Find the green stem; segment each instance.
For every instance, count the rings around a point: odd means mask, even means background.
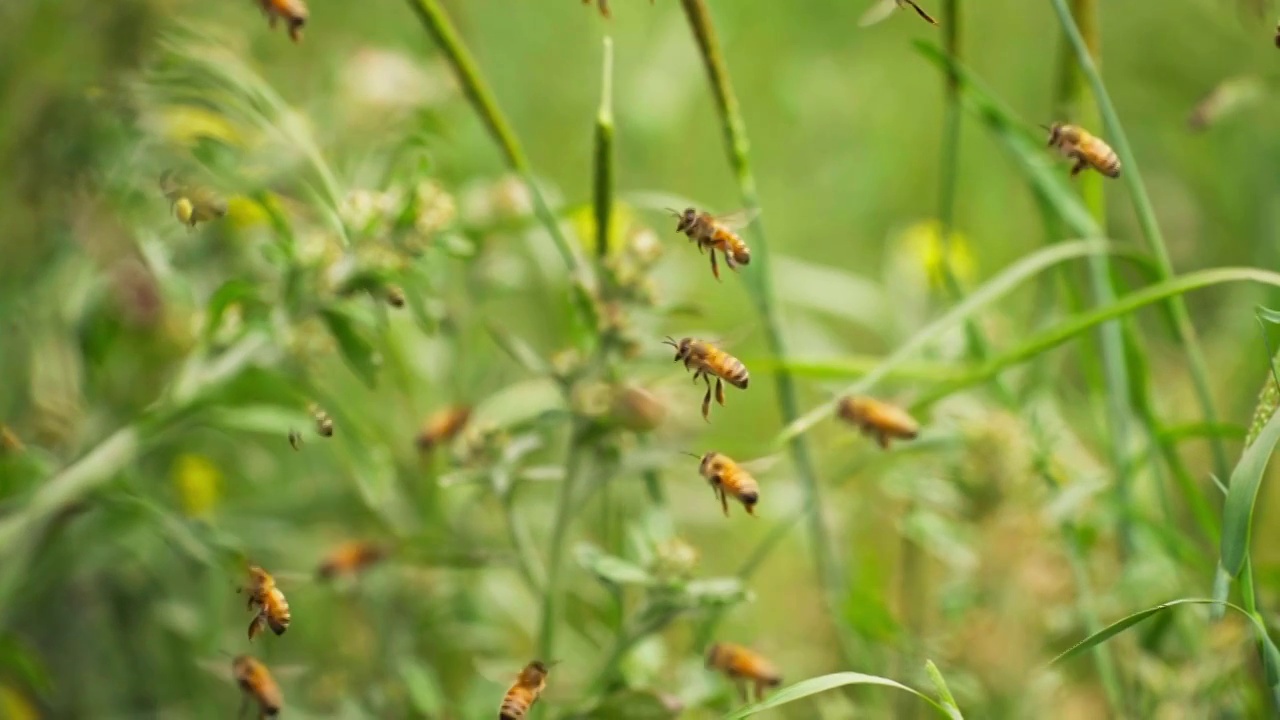
[[[1137,162],[1099,71],[1090,54],[1089,49],[1064,0],[1050,0],[1074,51],[1081,70],[1090,83],[1108,138],[1124,167],[1122,175],[1131,195],[1141,230],[1154,255],[1160,277],[1165,280],[1174,277],[1172,263],[1151,202],[1143,184]],[[1206,361],[1184,301],[1179,297],[1173,297],[1166,306],[1174,321],[1176,334],[1187,355],[1193,382],[1206,422],[1217,422]],[[1216,471],[1221,478],[1229,476],[1230,468],[1224,446],[1219,438],[1212,438],[1210,442]]]
[[[704,0],[681,0],[705,66],[720,119],[728,156],[745,207],[759,207],[756,183],[751,169],[748,138],[710,15]],[[748,290],[761,320],[770,355],[775,362],[774,376],[778,404],[784,423],[790,423],[799,415],[794,378],[780,362],[787,354],[772,296],[768,243],[761,219],[754,223],[753,263],[745,275]],[[809,448],[803,438],[796,436],[788,441],[789,450],[809,508],[808,521],[815,566],[823,588],[828,610],[837,629],[843,629],[843,624],[835,620],[844,588],[832,549],[832,540],[821,513],[820,490]],[[846,662],[853,661],[853,648],[847,634],[840,631],[840,650]]]
[[[571,434],[567,456],[565,477],[560,487],[557,507],[552,526],[552,536],[549,550],[537,653],[537,657],[545,661],[552,658],[555,645],[555,631],[557,608],[563,589],[562,569],[565,539],[576,507],[575,491],[583,465],[585,447],[584,428],[576,423]]]
[[[437,0],[406,0],[444,53],[451,66],[464,93],[501,150],[507,163],[524,181],[532,197],[535,213],[547,230],[557,250],[569,271],[578,318],[588,329],[595,327],[595,309],[587,289],[587,275],[583,264],[562,232],[559,222],[536,183],[529,161],[467,48],[448,16]]]
[[[595,126],[594,181],[594,205],[596,228],[596,249],[598,258],[602,260],[607,256],[614,187],[613,152],[614,124],[612,106],[613,47],[611,38],[606,36],[603,41],[603,70],[601,100]]]

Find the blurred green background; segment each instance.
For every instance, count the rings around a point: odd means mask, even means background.
[[[0,7],[0,315],[0,419],[9,429],[0,463],[0,707],[9,718],[224,718],[240,707],[229,656],[249,651],[272,667],[286,695],[285,717],[491,718],[515,672],[537,653],[544,569],[555,534],[568,445],[576,443],[582,477],[568,517],[555,657],[542,717],[666,718],[718,717],[739,704],[730,684],[701,666],[706,640],[743,642],[772,660],[789,682],[844,669],[887,676],[933,693],[923,662],[938,664],[967,717],[1261,717],[1273,714],[1248,626],[1235,617],[1211,624],[1198,608],[1172,612],[1109,644],[1122,699],[1109,698],[1091,655],[1046,670],[1044,663],[1103,623],[1164,600],[1209,595],[1218,543],[1199,530],[1148,437],[1187,430],[1177,449],[1198,491],[1222,508],[1184,355],[1157,309],[1135,315],[1159,426],[1131,417],[1132,500],[1117,505],[1094,348],[1082,337],[1002,376],[1014,399],[979,385],[926,409],[922,439],[889,452],[829,421],[809,432],[843,589],[828,613],[800,513],[805,496],[775,438],[782,427],[764,334],[746,288],[731,272],[718,284],[662,206],[684,202],[721,212],[741,205],[703,67],[679,2],[613,0],[611,21],[575,0],[444,2],[504,110],[573,246],[591,258],[593,125],[600,97],[602,36],[613,37],[616,203],[606,265],[620,334],[607,360],[573,319],[566,274],[519,178],[512,173],[408,3],[315,1],[300,45],[246,2],[48,0]],[[910,42],[942,35],[905,11],[870,29],[857,26],[866,3],[710,1],[746,123],[772,252],[769,273],[803,410],[818,406],[954,303],[939,278],[943,79]],[[1101,4],[1102,67],[1179,273],[1229,264],[1271,268],[1278,259],[1280,136],[1273,132],[1275,48],[1269,21],[1225,0]],[[1024,171],[987,127],[964,115],[951,265],[965,291],[1053,241]],[[963,61],[1031,132],[1055,119],[1063,40],[1050,3],[960,3]],[[1187,297],[1208,358],[1224,443],[1234,464],[1268,370],[1253,308],[1276,293],[1228,284]],[[1078,260],[1041,276],[977,316],[996,354],[1062,319],[1089,290]],[[658,340],[665,335],[718,338],[753,370],[752,385],[699,419],[700,395]],[[956,328],[875,390],[906,406],[972,366]],[[755,520],[734,506],[725,519],[689,456],[714,449],[756,464],[763,495]],[[829,692],[770,712],[789,718],[922,717],[931,710],[908,695]],[[272,570],[294,609],[289,632],[248,642],[241,584],[246,559]],[[1278,500],[1266,482],[1257,508],[1253,563],[1261,618],[1272,623],[1280,578],[1271,522]],[[156,177],[172,167],[226,201],[226,216],[188,230],[174,218]],[[357,577],[321,583],[313,572],[329,550],[348,538],[383,543],[392,554]],[[466,431],[432,453],[414,444],[428,415],[455,403],[476,408]],[[1130,247],[1143,246],[1127,186],[1106,181],[1107,236]],[[1187,116],[1223,80],[1257,91],[1197,133]],[[1122,292],[1153,281],[1142,265],[1118,263]],[[314,401],[335,421],[334,438],[318,437],[308,407]],[[624,383],[648,389],[666,414],[651,419]],[[382,301],[391,282],[410,297],[403,310]],[[757,573],[734,577],[769,537]],[[1134,525],[1135,545],[1122,551],[1117,527]],[[1070,164],[1043,153],[1061,177]]]

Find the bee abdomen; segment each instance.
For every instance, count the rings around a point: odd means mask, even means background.
[[[499,720],[523,720],[528,710],[528,704],[523,698],[515,697],[508,697],[504,702],[500,709]]]
[[[743,363],[735,359],[730,359],[726,364],[726,371],[724,379],[739,389],[747,389],[749,382],[749,372]]]

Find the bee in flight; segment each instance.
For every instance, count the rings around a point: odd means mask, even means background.
[[[161,190],[170,202],[170,208],[180,222],[192,229],[200,222],[208,222],[225,216],[228,210],[227,203],[208,188],[187,184],[174,170],[165,170],[160,174],[159,183]]]
[[[709,452],[700,457],[690,453],[686,453],[700,460],[699,472],[709,483],[721,503],[725,516],[729,516],[728,496],[732,496],[742,504],[747,513],[754,516],[754,508],[759,500],[759,485],[754,477],[728,456],[717,452]]]
[[[867,27],[878,23],[889,17],[896,8],[911,8],[923,19],[935,26],[939,24],[937,20],[930,15],[913,0],[876,0],[870,8],[864,13],[859,22],[859,27]]]
[[[1040,126],[1049,131],[1048,146],[1057,148],[1064,155],[1076,161],[1070,173],[1073,178],[1087,167],[1091,167],[1109,178],[1119,178],[1121,171],[1121,163],[1113,149],[1106,143],[1078,126],[1062,123],[1055,123],[1051,126]]]
[[[290,38],[296,43],[300,41],[302,30],[309,17],[309,11],[303,0],[256,0],[267,17],[271,29],[275,28],[277,20],[281,17],[285,20]]]
[[[334,430],[334,424],[332,418],[321,408],[316,403],[310,403],[309,410],[315,420],[317,433],[324,437],[332,437]]]
[[[367,541],[348,541],[339,545],[326,557],[317,570],[317,576],[324,581],[340,575],[354,575],[366,569],[384,558],[387,554],[386,549]]]
[[[848,396],[840,399],[837,405],[837,416],[858,428],[863,435],[875,437],[881,449],[888,449],[891,439],[914,440],[919,434],[919,423],[902,409],[888,403],[864,396]]]
[[[233,676],[244,694],[244,698],[239,715],[243,715],[251,700],[258,704],[261,718],[274,717],[278,715],[283,706],[283,697],[278,685],[264,664],[256,659],[246,655],[241,655],[234,658],[232,664]]]
[[[700,212],[693,208],[688,208],[682,213],[668,207],[667,212],[678,219],[676,230],[687,235],[689,239],[695,242],[700,252],[709,249],[712,272],[716,279],[720,279],[717,255],[717,251],[724,254],[726,265],[735,271],[738,265],[748,265],[750,261],[750,250],[735,231],[750,223],[759,213],[759,208],[750,208],[719,216],[715,216],[705,212]]]
[[[530,709],[539,698],[545,687],[548,674],[548,666],[540,661],[536,660],[531,662],[522,669],[514,683],[505,695],[499,709],[499,720],[524,720]]]
[[[754,684],[756,700],[763,700],[766,689],[776,687],[782,683],[782,677],[771,663],[755,652],[742,646],[730,643],[721,642],[712,644],[706,655],[706,667],[720,671],[729,677],[737,687],[743,702],[747,700],[746,683]]]
[[[471,414],[471,408],[464,405],[454,405],[440,410],[432,414],[424,423],[416,439],[417,446],[424,453],[429,452],[442,445],[449,442],[458,436],[466,426]]]
[[[669,336],[663,342],[676,348],[675,362],[683,361],[685,368],[694,370],[693,381],[702,378],[706,384],[707,391],[702,404],[702,415],[709,423],[709,414],[712,395],[711,377],[717,377],[714,387],[716,400],[724,407],[725,401],[723,383],[726,382],[740,389],[747,389],[749,381],[749,373],[745,365],[739,360],[709,343],[689,337],[681,339],[678,343]]]
[[[262,568],[253,564],[249,568],[250,583],[246,588],[248,596],[248,609],[257,611],[248,628],[248,637],[251,641],[267,626],[278,636],[282,635],[290,625],[291,615],[288,603],[282,591],[276,586],[274,578]]]
[[[406,303],[406,297],[403,288],[397,285],[388,285],[385,289],[385,297],[388,304],[393,307],[398,309],[404,307]]]
[[[288,434],[288,439],[291,446],[295,451],[300,451],[303,441],[301,433],[296,430],[291,429]]]

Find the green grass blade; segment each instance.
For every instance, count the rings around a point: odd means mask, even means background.
[[[844,390],[841,394],[863,393],[907,361],[917,352],[983,308],[1008,294],[1043,271],[1065,261],[1099,253],[1113,252],[1112,248],[1103,240],[1084,240],[1064,243],[1040,249],[1024,257],[985,283],[949,311],[920,330],[861,379]],[[830,414],[835,402],[834,398],[800,417],[783,429],[777,441],[783,442],[802,434]]]
[[[939,698],[942,704],[950,709],[953,717],[960,719],[962,717],[957,704],[942,674],[932,660],[926,660],[926,669],[939,695]]]
[[[1268,463],[1280,438],[1280,413],[1269,420],[1255,441],[1244,451],[1239,462],[1231,474],[1223,512],[1223,530],[1221,544],[1221,561],[1223,569],[1232,577],[1238,577],[1242,569],[1249,549],[1254,511],[1261,482]]]
[[[890,679],[877,676],[853,672],[841,672],[808,679],[779,690],[763,701],[749,705],[731,714],[724,716],[723,720],[738,720],[823,692],[842,687],[854,685],[874,685],[893,688],[915,695],[926,702],[944,716],[956,720],[961,720],[959,713],[947,707],[915,689]]]

